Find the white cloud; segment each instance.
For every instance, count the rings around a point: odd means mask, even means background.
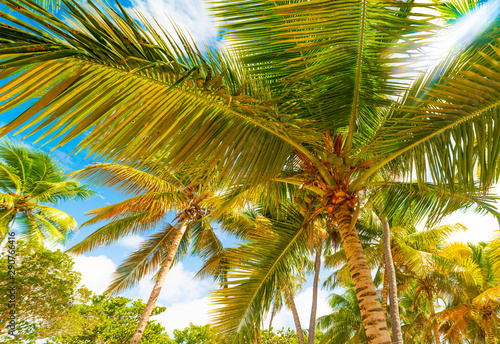
[[[312,292],[313,288],[309,287],[297,295],[294,299],[301,324],[302,329],[307,329],[309,326],[310,315],[312,303]],[[280,312],[278,312],[273,320],[273,328],[278,329],[283,327],[295,330],[295,327],[291,310],[287,308],[283,308]],[[318,297],[317,318],[324,315],[331,313],[331,310],[327,302],[328,292],[320,289],[318,292]],[[267,327],[269,319],[266,319],[265,327]]]
[[[118,245],[131,249],[135,250],[139,248],[144,238],[138,235],[133,235],[122,238],[118,241]]]
[[[182,263],[177,263],[169,272],[166,279],[159,297],[159,302],[167,306],[178,303],[193,301],[193,300],[201,298],[210,290],[212,283],[207,280],[201,280],[203,281],[193,279],[196,273],[185,269]],[[139,282],[140,296],[143,300],[147,300],[153,287],[150,277],[146,277]]]
[[[207,297],[196,299],[190,301],[171,304],[164,313],[152,318],[162,324],[171,335],[174,329],[179,329],[181,330],[189,326],[190,322],[196,325],[204,325],[209,323],[208,311],[210,310],[209,301]],[[158,303],[159,307],[164,304]]]
[[[469,212],[465,213],[456,213],[445,218],[441,221],[440,225],[460,223],[466,227],[467,231],[461,232],[463,231],[458,232],[450,237],[449,241],[456,241],[477,243],[481,241],[489,241],[492,237],[493,231],[499,229],[499,225],[496,219],[491,215],[481,215]]]
[[[182,30],[187,30],[197,43],[205,42],[212,45],[217,39],[217,30],[208,15],[208,11],[205,4],[202,0],[131,0],[132,8],[127,8],[130,14],[137,19],[137,15],[132,11],[135,9],[142,13],[159,34],[161,31],[153,19],[153,16],[165,30],[170,33],[174,33],[173,27],[169,19],[169,16]]]
[[[212,283],[206,279],[202,281],[193,279],[195,272],[191,271],[185,269],[182,263],[178,263],[168,274],[160,294],[157,304],[159,306],[166,306],[167,310],[163,313],[153,318],[162,324],[170,334],[175,329],[183,329],[188,326],[191,322],[198,325],[206,325],[209,321],[208,312],[210,308],[207,296],[206,295],[212,287]],[[139,296],[145,303],[150,295],[153,285],[150,277],[146,277],[139,282]]]
[[[72,257],[75,261],[74,270],[79,271],[82,275],[82,279],[79,285],[84,285],[89,289],[98,294],[102,294],[108,287],[111,281],[113,272],[116,270],[116,264],[110,259],[104,255],[96,256],[90,256],[81,255]]]

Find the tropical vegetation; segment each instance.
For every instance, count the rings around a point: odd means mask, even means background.
[[[11,228],[16,224],[21,230],[23,238],[35,244],[42,244],[46,242],[63,243],[70,234],[77,229],[77,224],[73,217],[52,206],[63,201],[88,199],[93,193],[86,185],[82,185],[78,180],[65,174],[62,168],[55,158],[44,152],[19,143],[4,140],[0,144],[0,242],[4,239]]]
[[[71,143],[94,159],[110,161],[85,169],[95,183],[120,188],[133,196],[130,200],[94,211],[90,222],[111,221],[73,249],[76,253],[111,243],[122,236],[151,229],[172,209],[178,221],[152,237],[120,267],[111,291],[128,286],[161,265],[151,297],[131,343],[138,344],[166,274],[178,252],[183,253],[182,242],[191,220],[200,224],[199,238],[204,240],[205,221],[218,219],[243,242],[225,251],[208,229],[210,240],[200,247],[205,263],[201,275],[214,277],[221,287],[212,293],[212,303],[219,307],[212,320],[218,334],[230,343],[254,343],[261,338],[264,316],[283,304],[284,294],[293,311],[293,288],[313,258],[315,296],[322,257],[333,247],[333,265],[344,264],[331,280],[348,288],[344,300],[333,296],[332,304],[338,312],[321,323],[327,333],[340,334],[334,321],[350,321],[341,338],[376,344],[411,342],[452,342],[486,340],[494,344],[498,325],[497,244],[446,244],[437,238],[448,229],[415,230],[416,222],[427,215],[429,225],[455,210],[478,205],[477,210],[498,215],[488,191],[499,180],[500,126],[499,12],[495,2],[453,0],[427,3],[412,1],[328,1],[211,0],[211,12],[219,20],[223,45],[202,50],[180,29],[167,33],[137,13],[137,21],[120,5],[62,0],[64,20],[30,0],[0,0],[8,9],[0,11],[0,81],[0,113],[26,106],[21,113],[0,130],[1,135],[28,130],[58,147]],[[476,9],[489,13],[480,30],[455,47],[434,67],[419,69],[412,62],[425,57],[425,51],[442,25],[449,25]],[[313,342],[316,318],[314,298],[307,344]],[[381,232],[363,222],[363,215],[378,221]],[[235,215],[226,220],[223,214],[249,210],[256,216]],[[408,304],[397,318],[397,297]],[[348,319],[340,314],[343,308],[360,313]],[[390,294],[391,322],[387,320],[386,295]],[[296,321],[298,342],[305,344],[305,338]],[[358,320],[365,331],[351,329]],[[382,304],[377,285],[384,280],[382,290]],[[372,278],[373,269],[380,271],[378,278]]]
[[[19,239],[15,244],[16,260],[15,278],[16,296],[16,311],[18,335],[10,341],[18,343],[24,340],[34,341],[51,337],[62,331],[73,332],[79,323],[74,321],[72,308],[87,297],[90,292],[83,287],[79,287],[80,274],[73,270],[74,261],[70,257],[59,250],[53,251],[38,245],[32,245]],[[8,342],[7,329],[6,325],[11,314],[12,307],[6,302],[1,302],[0,307],[0,321],[1,325],[0,336],[3,342]],[[12,286],[10,275],[7,269],[1,269],[0,274],[0,295],[6,301]],[[4,267],[8,266],[8,262],[12,259],[11,250],[4,246],[0,255],[0,263]]]

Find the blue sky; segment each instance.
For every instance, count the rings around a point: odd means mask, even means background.
[[[208,322],[208,306],[207,292],[215,287],[211,281],[200,281],[191,279],[202,264],[196,257],[186,257],[183,262],[173,268],[168,277],[157,304],[167,306],[167,312],[157,317],[170,333],[176,328],[182,329],[190,323],[204,324]],[[179,25],[187,29],[198,43],[205,42],[212,44],[218,41],[217,30],[208,17],[205,7],[201,0],[134,0],[121,3],[130,9],[133,5],[151,19],[151,12],[166,28],[170,27],[168,15]],[[133,236],[124,239],[111,246],[99,249],[75,258],[75,268],[82,273],[84,284],[97,293],[101,293],[106,287],[116,266],[130,253],[137,248],[142,240],[142,236]],[[442,224],[460,222],[469,228],[468,232],[458,234],[454,239],[475,242],[489,239],[493,230],[497,229],[498,225],[492,217],[460,213],[444,219]],[[94,197],[87,201],[61,204],[59,207],[74,217],[79,224],[85,222],[87,211],[123,200],[124,196],[104,188],[94,188],[102,197]],[[68,156],[74,146],[68,145],[53,151],[68,172],[80,169],[94,161],[84,159],[85,153]],[[298,296],[296,301],[302,321],[303,327],[307,327],[312,294],[309,282]],[[127,297],[147,299],[152,288],[151,282],[146,278],[136,287],[122,294]],[[64,248],[68,248],[79,242],[99,227],[99,224],[83,228],[69,239]],[[277,315],[274,322],[275,327],[293,327],[292,315],[286,310]],[[321,290],[318,316],[326,314],[329,310],[326,301],[327,291]],[[24,109],[17,109],[6,114],[0,115],[0,122],[7,123]],[[29,145],[35,140],[31,137],[24,140]],[[47,150],[51,148],[50,144],[42,149]],[[323,271],[322,278],[326,277],[327,273]],[[41,144],[35,144],[36,148]]]

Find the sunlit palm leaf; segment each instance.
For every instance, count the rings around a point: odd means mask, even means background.
[[[474,211],[482,214],[489,213],[500,219],[500,214],[497,210],[494,204],[498,197],[490,193],[486,193],[478,188],[476,192],[467,192],[461,189],[457,182],[452,186],[439,187],[430,183],[414,183],[388,182],[383,184],[380,188],[375,187],[369,200],[380,212],[389,218],[393,219],[393,223],[397,222],[414,224],[419,222],[426,218],[426,226],[430,227],[435,226],[440,219],[458,210],[464,211],[473,207]]]
[[[139,249],[133,253],[123,262],[118,266],[113,279],[106,292],[108,293],[115,294],[132,287],[144,277],[152,273],[156,272],[166,256],[168,251],[169,245],[177,228],[168,224],[163,230],[159,231],[144,241]]]
[[[42,94],[38,100],[15,120],[3,128],[2,134],[35,126],[35,130],[47,129],[40,138],[61,138],[60,145],[89,131],[78,148],[86,148],[97,156],[125,160],[139,165],[160,151],[176,168],[205,160],[203,171],[207,172],[218,163],[222,163],[241,174],[242,167],[259,162],[259,168],[265,165],[275,174],[279,170],[290,151],[289,136],[282,133],[283,129],[297,130],[287,124],[280,124],[274,117],[274,108],[263,103],[267,97],[256,100],[253,96],[264,91],[258,84],[245,80],[244,73],[236,69],[237,63],[226,61],[227,55],[214,52],[213,59],[206,59],[184,36],[179,36],[182,47],[169,35],[166,41],[143,20],[144,29],[133,21],[123,9],[119,15],[105,5],[104,12],[92,4],[88,7],[64,0],[72,27],[27,0],[16,3],[11,0],[1,0],[8,6],[28,17],[59,38],[54,37],[4,12],[4,18],[24,29],[2,28],[3,47],[0,51],[3,69],[1,79],[16,75],[0,89],[1,96],[11,99],[0,106],[2,112]],[[239,142],[266,142],[267,149],[239,144]],[[245,172],[255,176],[263,174],[257,166]],[[218,149],[221,142],[234,142],[229,149]],[[227,130],[215,130],[221,123],[232,124]]]
[[[85,169],[72,173],[79,177],[87,179],[90,182],[98,185],[116,189],[125,193],[137,195],[142,193],[169,192],[178,191],[178,186],[179,182],[173,174],[164,175],[160,178],[154,174],[150,174],[140,170],[131,167],[118,164],[108,163],[89,165]]]
[[[231,256],[236,258],[235,264],[227,274],[227,281],[221,283],[222,288],[213,292],[211,297],[213,304],[220,308],[213,314],[214,324],[229,338],[231,343],[248,343],[254,338],[255,334],[254,330],[259,323],[263,314],[270,310],[272,297],[279,281],[290,280],[292,276],[291,267],[297,266],[294,261],[301,258],[310,250],[307,237],[308,232],[302,224],[303,220],[301,216],[290,209],[287,220],[278,220],[272,221],[269,230],[257,230],[254,234],[254,242],[239,247],[231,252]],[[228,304],[227,301],[228,296],[235,301]]]

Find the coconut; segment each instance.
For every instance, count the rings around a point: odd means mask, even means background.
[[[328,154],[325,160],[331,163],[333,162],[336,157],[337,159],[337,155],[335,153],[331,153],[329,154]]]
[[[337,157],[333,160],[332,164],[337,167],[338,167],[342,166],[344,162],[342,158],[338,157]]]

